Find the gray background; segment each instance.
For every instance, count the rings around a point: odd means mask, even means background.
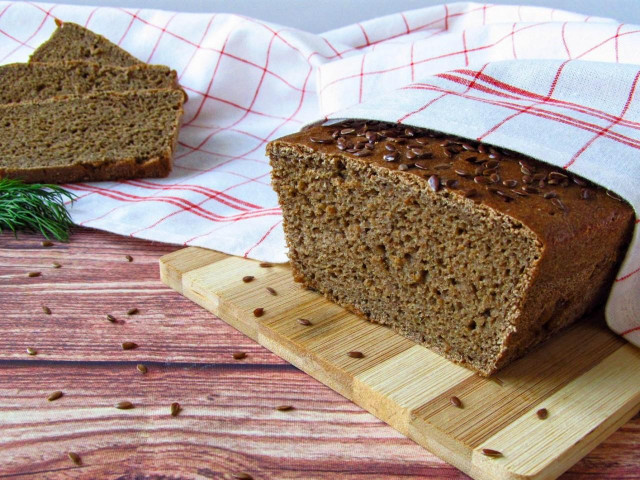
[[[449,3],[442,0],[48,0],[52,3],[60,3],[86,5],[96,5],[159,9],[188,12],[204,12],[237,13],[260,19],[298,28],[315,33],[319,33],[354,22],[390,13],[444,3]],[[516,4],[550,7],[572,11],[589,15],[609,17],[614,18],[622,22],[640,24],[640,0],[498,0],[492,0],[496,4]]]

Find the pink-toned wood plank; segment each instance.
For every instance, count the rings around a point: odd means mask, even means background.
[[[3,306],[0,327],[0,478],[72,478],[128,478],[169,475],[173,478],[229,478],[232,472],[247,471],[257,479],[407,479],[411,478],[458,479],[468,478],[331,390],[291,366],[164,285],[159,280],[157,258],[179,247],[121,237],[86,229],[76,229],[71,242],[44,249],[35,235],[0,235],[0,300]],[[640,417],[636,417],[560,478],[640,479]],[[169,404],[177,400],[185,408],[177,418],[169,417]],[[119,400],[131,400],[137,408],[119,411],[111,406]],[[76,468],[65,454],[71,450],[81,454],[83,465]],[[49,403],[45,397],[54,390],[65,391],[63,398]],[[141,348],[123,352],[120,343],[134,340]],[[286,403],[296,407],[292,412],[277,412],[273,407]],[[249,357],[239,362],[232,358],[233,351],[246,351]],[[136,363],[145,363],[150,371],[144,377],[135,368]],[[124,323],[112,324],[105,320],[108,312]],[[39,350],[35,358],[25,353],[29,345]],[[141,312],[127,317],[126,310],[136,306]],[[41,271],[42,277],[27,278],[28,271]],[[62,263],[62,269],[52,269],[51,261]],[[51,315],[43,314],[42,304],[53,310]],[[124,258],[128,253],[135,259],[130,263]]]

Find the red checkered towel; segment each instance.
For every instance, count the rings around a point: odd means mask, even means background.
[[[197,14],[0,1],[0,63],[23,61],[55,28],[53,17],[82,24],[115,42],[145,62],[167,64],[176,70],[189,98],[172,175],[168,179],[138,180],[67,185],[80,196],[70,211],[75,223],[142,238],[211,248],[231,254],[275,262],[287,261],[277,197],[269,185],[269,167],[264,155],[264,144],[318,118],[351,116],[409,123],[484,141],[518,151],[565,168],[613,190],[639,210],[640,204],[640,63],[640,27],[544,8],[457,3],[405,12],[315,35],[245,17],[222,14]],[[640,242],[637,229],[607,303],[607,318],[613,330],[640,346]]]

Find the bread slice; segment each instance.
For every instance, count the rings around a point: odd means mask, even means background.
[[[605,298],[630,237],[634,217],[633,208],[602,189],[559,169],[508,151],[430,131],[378,122],[348,121],[330,126],[316,126],[270,143],[267,148],[272,167],[272,185],[278,194],[292,269],[297,280],[372,321],[387,325],[401,334],[483,374],[490,375],[592,309]]]
[[[139,60],[104,37],[72,22],[63,22],[56,20],[58,27],[49,39],[38,47],[30,57],[30,62],[57,62],[69,60],[79,60],[121,66],[125,67],[143,63]]]
[[[178,88],[176,72],[165,66],[141,64],[129,67],[123,67],[76,61],[53,63],[17,63],[0,66],[0,104],[39,100],[56,96],[85,94],[101,91],[117,91]]]
[[[143,177],[164,177],[170,173],[182,114],[183,94],[178,89],[117,92],[104,92],[16,104],[0,105],[0,177],[16,178],[29,182],[62,183],[80,181],[94,181]]]

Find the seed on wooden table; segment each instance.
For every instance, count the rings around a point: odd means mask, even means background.
[[[69,452],[68,454],[68,458],[75,464],[77,465],[81,465],[82,462],[80,457],[77,453],[73,452]]]
[[[41,276],[41,272],[30,272],[26,275],[31,278],[35,277],[39,277]]]
[[[460,399],[456,396],[452,396],[451,398],[450,396],[450,403],[454,406],[458,408],[462,408],[462,403]]]
[[[146,366],[143,364],[138,364],[136,367],[138,371],[142,374],[146,374],[148,370]]]
[[[129,401],[120,401],[122,402],[118,402],[115,406],[115,408],[123,410],[132,409],[134,408],[134,405]]]
[[[312,325],[312,322],[309,320],[304,318],[301,318],[297,319],[297,321],[299,324],[304,326],[308,326]]]
[[[54,245],[53,242],[52,242],[48,240],[45,240],[41,242],[42,247],[50,247]]]
[[[271,295],[276,296],[277,294],[276,290],[271,287],[266,287],[266,289]]]
[[[111,314],[107,314],[106,317],[107,320],[112,323],[117,323],[117,319],[112,315]]]
[[[365,355],[361,352],[357,351],[351,351],[347,353],[348,356],[352,358],[363,358],[364,356]]]
[[[238,473],[234,473],[232,474],[232,478],[235,480],[253,480],[253,477],[249,474],[244,472],[240,472]]]
[[[482,450],[482,454],[489,457],[495,458],[502,457],[502,453],[496,450],[485,448],[483,449]]]
[[[233,358],[237,360],[240,360],[246,358],[247,356],[246,352],[234,352],[233,354]]]
[[[31,347],[28,347],[26,350],[28,354],[29,355],[33,356],[37,355],[37,350]]]
[[[545,408],[541,408],[543,409],[539,409],[536,413],[537,417],[542,420],[547,418],[548,416],[548,410]]]
[[[51,315],[52,313],[49,307],[48,307],[44,305],[42,307],[43,312],[48,315]]]
[[[138,346],[139,345],[134,342],[123,342],[122,345],[122,349],[125,350],[129,350],[136,349]]]
[[[256,317],[260,317],[264,315],[264,308],[256,308],[255,310],[254,308],[253,315]]]
[[[127,310],[127,315],[134,315],[140,312],[138,308],[130,308],[132,309]]]
[[[244,283],[248,283],[254,280],[255,277],[253,276],[247,275],[242,278],[242,280]]]
[[[178,416],[179,412],[181,411],[181,407],[179,403],[177,402],[173,402],[170,407],[170,410],[171,416],[175,417]]]
[[[60,263],[56,262],[52,262],[52,268],[61,268],[62,265]]]
[[[125,257],[128,262],[132,262],[133,261],[133,257],[130,255],[125,255]]]
[[[52,393],[47,397],[48,402],[49,401],[54,401],[62,397],[63,396],[63,392],[61,391],[56,391]]]
[[[409,170],[409,166],[405,164],[401,164],[398,166],[398,170],[402,171],[406,171]]]
[[[280,405],[276,407],[276,410],[281,411],[289,411],[294,409],[294,407],[290,405]]]
[[[271,263],[267,262],[262,262],[258,265],[263,268],[269,268],[274,266]]]

